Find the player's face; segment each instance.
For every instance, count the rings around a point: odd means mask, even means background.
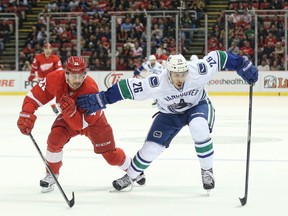
[[[50,56],[52,52],[52,48],[50,47],[48,47],[44,49],[44,53],[46,57],[49,57]]]
[[[151,67],[155,67],[154,66],[156,62],[155,60],[151,60],[150,63]]]
[[[179,73],[178,71],[178,73],[174,72],[170,72],[170,75],[172,83],[173,84],[175,88],[180,89],[183,87],[185,80],[188,74],[188,72]]]
[[[66,73],[66,81],[71,89],[74,90],[78,90],[76,89],[80,88],[84,81],[86,77],[86,72],[79,74],[75,74],[67,72]]]

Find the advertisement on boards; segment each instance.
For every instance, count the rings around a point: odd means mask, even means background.
[[[211,79],[206,86],[210,93],[228,94],[247,93],[249,90],[249,86],[236,72],[232,71],[221,71],[214,75]],[[254,93],[264,94],[279,95],[288,95],[288,73],[284,71],[280,71],[276,72],[275,71],[261,72],[260,70],[258,82],[254,86]],[[38,81],[29,82],[28,79],[30,73],[28,72],[0,71],[0,94],[25,94],[34,86],[38,84]],[[133,71],[89,71],[88,74],[90,76],[95,80],[99,87],[99,91],[105,90],[122,79],[133,78]]]

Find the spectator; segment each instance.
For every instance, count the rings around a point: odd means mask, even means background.
[[[282,0],[271,0],[270,3],[270,9],[276,10],[280,10],[283,9],[283,5],[281,1]]]
[[[30,73],[31,69],[31,65],[29,61],[25,61],[25,62],[22,68],[22,71],[29,71]]]
[[[124,58],[119,58],[119,59],[116,65],[116,70],[127,70],[128,68],[126,63],[125,62]]]
[[[3,38],[3,43],[6,43],[10,41],[10,36],[12,32],[12,31],[8,23],[8,19],[6,18],[2,20],[4,21],[0,23],[0,38]]]
[[[121,28],[119,32],[117,34],[117,38],[119,43],[125,43],[128,39],[128,33]]]
[[[231,47],[229,47],[228,51],[234,53],[235,54],[239,54],[240,49],[238,48],[240,47],[236,46],[235,42],[232,42],[231,45]]]
[[[279,64],[277,60],[274,60],[272,63],[271,67],[271,71],[277,71],[281,70],[281,66]]]
[[[261,64],[257,66],[257,68],[260,72],[263,71],[270,71],[270,67],[266,60],[262,59],[261,62]]]
[[[250,42],[248,41],[244,41],[244,46],[239,49],[243,51],[245,55],[249,57],[249,59],[252,59],[254,56],[254,50],[251,46]]]
[[[285,52],[285,48],[284,47],[281,43],[282,42],[277,42],[276,44],[275,51],[273,53],[275,58],[282,57],[284,57]]]
[[[95,61],[91,63],[89,67],[90,70],[93,71],[100,71],[105,70],[105,65],[102,61],[101,62],[99,58],[95,58],[94,60]]]
[[[58,8],[57,3],[57,1],[55,0],[51,0],[48,4],[48,12],[56,12]]]

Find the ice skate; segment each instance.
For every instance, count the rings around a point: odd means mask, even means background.
[[[211,167],[209,170],[205,170],[201,169],[202,179],[203,184],[203,188],[208,191],[209,191],[214,188],[215,184],[214,176],[213,174],[213,170]]]
[[[146,183],[146,178],[144,172],[143,172],[138,176],[137,177],[134,181],[138,184],[142,186],[143,185]]]
[[[53,177],[50,173],[47,173],[45,177],[41,180],[40,181],[40,185],[42,188],[41,192],[43,193],[47,193],[54,190],[55,183],[55,179]],[[55,174],[55,176],[57,179],[59,175],[57,174]]]
[[[128,187],[129,186],[131,186],[131,189],[129,190],[132,190],[133,184],[133,180],[126,174],[121,178],[117,179],[112,182],[113,187],[118,191],[120,191]]]
[[[126,173],[123,177],[113,181],[112,184],[114,188],[118,191],[120,191],[130,186],[131,186],[130,190],[132,190],[133,186],[133,182],[135,182],[140,185],[142,186],[143,185],[146,183],[146,178],[144,172],[142,172],[138,177],[137,175],[136,179],[131,179]]]

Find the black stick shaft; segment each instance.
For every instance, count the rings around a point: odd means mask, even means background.
[[[249,94],[249,107],[248,124],[248,128],[247,143],[247,147],[246,164],[246,169],[245,186],[245,194],[243,198],[239,198],[242,206],[246,205],[248,196],[248,187],[249,173],[250,155],[251,138],[251,134],[252,116],[252,107],[253,89],[253,84],[250,85]]]
[[[69,207],[74,207],[72,206],[76,203],[75,202],[74,192],[72,192],[72,199],[70,200],[68,199],[59,182],[55,175],[51,169],[49,165],[45,159],[45,158],[42,153],[34,138],[31,133],[29,135],[40,156],[49,172],[53,177],[56,183],[56,185],[57,185],[65,200]]]

